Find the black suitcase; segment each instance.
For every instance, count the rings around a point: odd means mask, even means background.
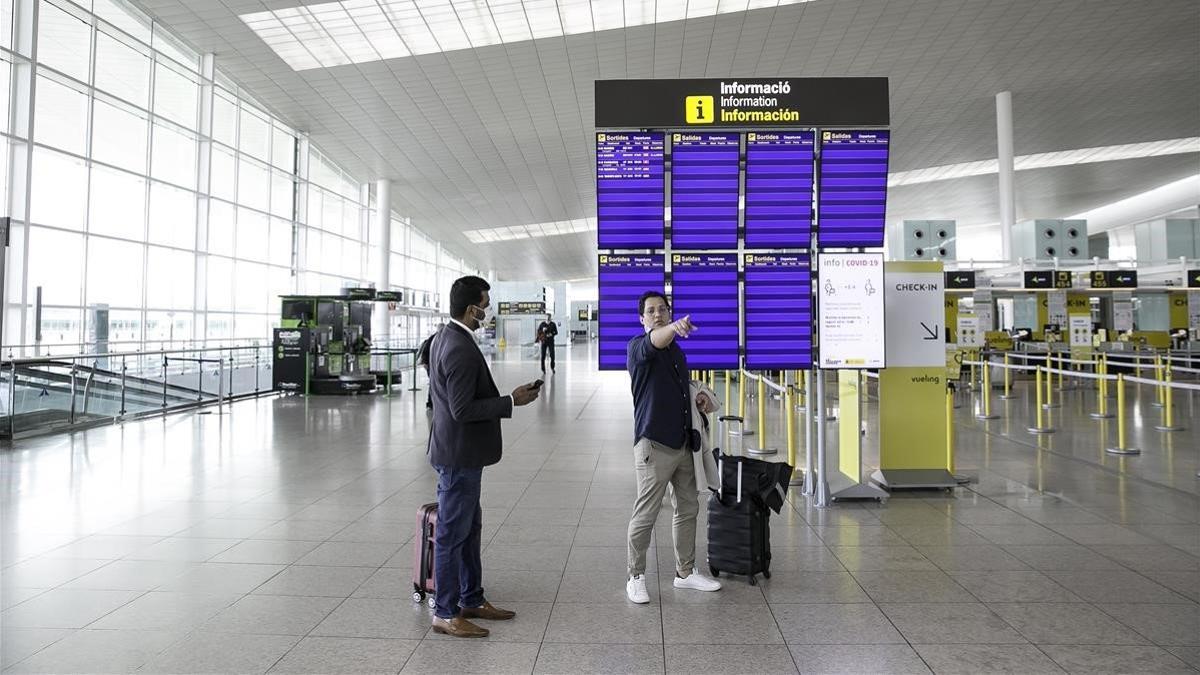
[[[432,502],[419,507],[416,517],[416,533],[413,541],[414,553],[414,561],[412,573],[413,589],[412,599],[416,603],[427,602],[430,608],[435,607],[434,565],[435,554],[434,539],[437,523],[437,502]]]
[[[741,462],[739,462],[736,494],[728,494],[723,490],[710,496],[708,504],[708,563],[711,574],[716,578],[723,572],[748,576],[750,585],[757,585],[755,575],[760,574],[770,579],[770,554],[769,509],[758,498],[742,498]],[[719,454],[719,472],[724,477],[724,463]]]

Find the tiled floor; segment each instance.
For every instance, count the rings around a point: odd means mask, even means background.
[[[488,598],[519,613],[516,621],[494,624],[491,638],[464,642],[429,633],[430,610],[410,600],[411,535],[416,508],[433,497],[433,475],[426,462],[424,397],[398,391],[394,398],[282,398],[238,403],[224,414],[181,415],[18,443],[0,456],[3,485],[0,666],[6,672],[406,672],[584,673],[588,672],[883,673],[1193,672],[1200,664],[1200,509],[1194,401],[1181,396],[1178,415],[1190,429],[1167,436],[1151,429],[1159,413],[1135,391],[1130,425],[1143,455],[1121,459],[1102,452],[1114,425],[1087,417],[1095,399],[1086,391],[1071,392],[1054,415],[1057,435],[1028,435],[1029,397],[995,403],[1006,417],[984,424],[973,419],[969,400],[959,411],[958,468],[979,480],[952,493],[899,493],[886,504],[856,503],[819,510],[794,493],[789,510],[772,518],[773,578],[754,587],[735,577],[716,595],[677,591],[671,586],[672,554],[666,528],[653,544],[650,606],[634,606],[624,599],[624,534],[633,496],[628,384],[623,373],[595,373],[585,347],[564,358],[541,399],[505,424],[505,458],[485,473],[485,575]],[[507,386],[535,377],[534,363],[500,360],[493,369]],[[874,426],[869,424],[866,459],[871,464]]]

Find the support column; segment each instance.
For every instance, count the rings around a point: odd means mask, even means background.
[[[375,181],[376,196],[375,209],[372,214],[374,230],[379,233],[379,240],[373,251],[373,255],[377,255],[376,276],[375,280],[376,290],[388,290],[390,281],[391,197],[391,180],[385,178]],[[389,344],[391,336],[390,319],[386,303],[376,302],[372,323],[373,335],[373,343],[381,346]]]
[[[996,94],[996,112],[998,151],[999,200],[1002,259],[1007,262],[1012,261],[1012,235],[1015,222],[1014,160],[1012,99],[1011,92],[1006,91]]]

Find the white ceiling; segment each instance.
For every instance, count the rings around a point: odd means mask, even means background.
[[[1013,91],[1017,155],[1200,136],[1200,4],[1195,0],[828,0],[668,23],[295,72],[237,17],[241,14],[316,2],[284,0],[137,0],[138,4],[199,49],[216,53],[218,66],[354,174],[366,179],[393,178],[393,207],[503,279],[573,279],[594,275],[594,232],[476,245],[460,234],[465,230],[594,217],[593,80],[613,78],[829,76],[889,76],[892,95],[893,172],[996,157],[994,93]],[[1019,172],[1017,218],[1063,216],[1106,204],[1200,171],[1200,155],[1193,153]],[[888,219],[950,217],[967,226],[999,220],[994,175],[893,188],[889,195]]]

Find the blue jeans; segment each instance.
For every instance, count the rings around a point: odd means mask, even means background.
[[[434,465],[439,477],[437,490],[438,518],[435,536],[434,570],[436,607],[435,612],[437,617],[449,619],[458,615],[461,607],[477,607],[483,605],[481,546],[482,510],[480,504],[482,468],[463,468]]]

